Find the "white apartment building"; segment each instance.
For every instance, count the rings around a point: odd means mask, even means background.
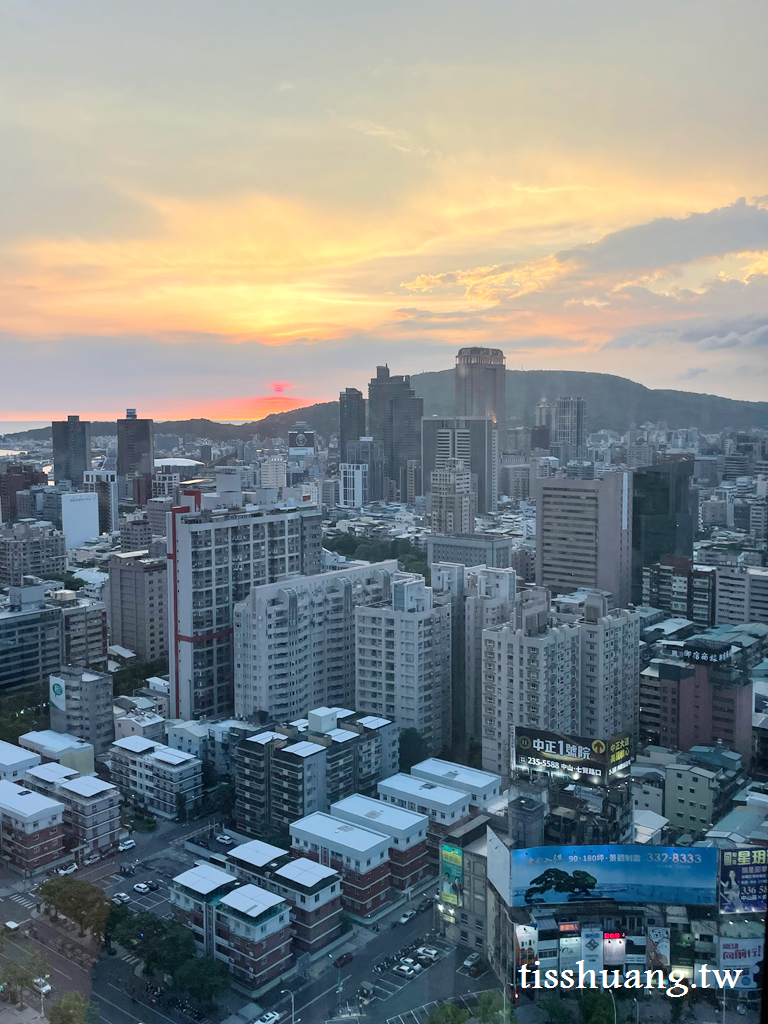
[[[323,706],[353,706],[355,681],[355,608],[390,601],[391,579],[398,574],[397,560],[391,560],[374,565],[305,576],[257,587],[234,609],[235,689],[235,714],[242,719],[261,711],[271,720],[286,721],[306,716],[311,708]]]
[[[716,605],[717,624],[764,623],[768,624],[768,568],[742,565],[736,566],[717,566]]]
[[[151,711],[141,711],[137,710],[114,718],[114,737],[117,739],[133,735],[140,736],[146,739],[162,743],[165,739],[167,721],[160,715]]]
[[[25,772],[39,765],[41,760],[40,755],[5,741],[0,741],[0,781],[5,780],[18,783],[24,778]]]
[[[440,784],[467,794],[470,799],[470,805],[482,810],[486,808],[501,795],[501,776],[495,773],[472,768],[456,763],[434,758],[429,758],[411,767],[411,776]]]
[[[580,735],[581,661],[582,627],[578,625],[550,626],[546,596],[539,591],[527,591],[516,608],[516,622],[483,630],[483,768],[508,779],[510,774],[510,729],[512,725],[529,726],[570,735]]]
[[[339,503],[340,507],[359,508],[368,503],[370,499],[369,478],[369,464],[347,463],[340,463],[339,468],[339,476],[340,490]]]
[[[120,819],[120,796],[117,786],[93,776],[79,775],[76,771],[56,763],[49,763],[27,771],[24,784],[33,790],[58,801],[64,806],[63,821],[66,836],[71,841],[77,860],[81,861],[91,853],[106,854],[118,844],[121,826]]]
[[[399,773],[377,784],[379,798],[383,801],[428,817],[430,820],[450,828],[468,816],[470,812],[471,798],[466,791],[403,773]]]
[[[247,597],[252,587],[275,582],[293,575],[313,575],[321,572],[321,517],[317,508],[244,509],[194,512],[174,511],[168,516],[168,594],[171,715],[175,718],[217,717],[231,713],[234,705],[233,636],[233,606]]]
[[[199,759],[193,756],[139,736],[128,736],[115,741],[110,748],[113,781],[123,793],[145,803],[151,813],[170,819],[194,812],[200,804],[202,797],[202,765]]]
[[[438,752],[451,742],[451,610],[449,604],[440,605],[434,602],[434,592],[419,574],[398,573],[392,578],[392,600],[377,607],[359,607],[355,610],[356,632],[356,681],[355,706],[358,711],[394,720],[401,729],[416,728],[433,752]]]
[[[605,598],[597,594],[587,597],[583,624],[580,735],[588,738],[606,740],[619,733],[626,733],[636,738],[639,728],[639,676],[640,618],[638,613],[626,610],[607,610]]]
[[[286,460],[280,457],[273,457],[261,463],[261,488],[282,488],[286,486],[287,478],[287,464]]]

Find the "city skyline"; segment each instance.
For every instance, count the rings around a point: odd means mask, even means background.
[[[134,5],[121,11],[74,2],[21,6],[5,1],[1,136],[11,197],[0,238],[4,284],[0,329],[0,360],[8,371],[0,388],[0,421],[46,420],[78,407],[85,419],[113,418],[138,394],[148,417],[243,420],[336,398],[339,379],[362,388],[370,366],[385,362],[409,374],[451,366],[457,348],[478,344],[503,349],[509,367],[581,369],[615,372],[644,384],[758,400],[765,391],[768,257],[764,138],[755,132],[768,82],[759,47],[764,12],[748,4],[696,6],[650,3],[637,10],[598,3],[476,7],[471,27],[458,4],[389,5],[379,12],[336,1],[317,10],[258,10],[234,3],[216,12],[204,5]],[[33,373],[41,378],[33,396],[10,384]]]

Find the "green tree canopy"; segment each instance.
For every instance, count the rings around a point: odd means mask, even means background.
[[[416,728],[407,728],[399,736],[399,767],[401,772],[409,772],[412,767],[429,756],[430,751],[425,741]]]
[[[219,960],[207,956],[188,961],[180,967],[175,976],[176,983],[187,991],[190,996],[198,1003],[203,1006],[210,1006],[220,994],[228,988],[231,981],[227,967]]]
[[[89,882],[77,880],[67,876],[52,878],[43,883],[39,890],[40,897],[55,909],[56,913],[62,913],[79,924],[81,937],[88,928],[95,937],[103,935],[111,907],[110,901],[100,887]]]
[[[62,995],[58,1002],[52,1006],[48,1014],[49,1024],[91,1024],[99,1017],[99,1007],[95,1003],[86,1001],[79,991],[69,991]]]
[[[573,1019],[573,1012],[563,1001],[555,996],[550,996],[540,1001],[539,1006],[547,1015],[548,1024],[569,1024]]]
[[[430,1015],[426,1024],[465,1024],[469,1016],[468,1011],[461,1009],[451,1002],[444,1001],[440,1003]]]
[[[506,1017],[504,1012],[505,1008],[502,993],[497,990],[482,992],[478,999],[475,1016],[484,1024],[513,1024],[515,1017],[508,1003],[506,1007]]]

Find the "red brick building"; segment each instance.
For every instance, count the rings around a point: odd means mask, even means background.
[[[428,876],[428,860],[427,839],[429,820],[427,816],[391,805],[375,799],[355,794],[332,805],[331,816],[365,827],[372,828],[390,838],[389,855],[391,883],[395,889],[404,890],[416,885]]]

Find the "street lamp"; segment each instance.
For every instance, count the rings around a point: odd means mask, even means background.
[[[42,979],[44,983],[41,987],[40,998],[41,996],[41,1016],[44,1020],[44,1002],[45,994],[44,990],[46,982],[50,976],[50,974],[45,974]]]
[[[294,993],[290,990],[281,990],[281,994],[289,994],[291,1001],[291,1024],[295,1024],[295,998]]]
[[[613,1008],[614,1024],[617,1024],[617,1012],[615,1000],[612,990],[609,987],[607,990],[612,1002]]]

